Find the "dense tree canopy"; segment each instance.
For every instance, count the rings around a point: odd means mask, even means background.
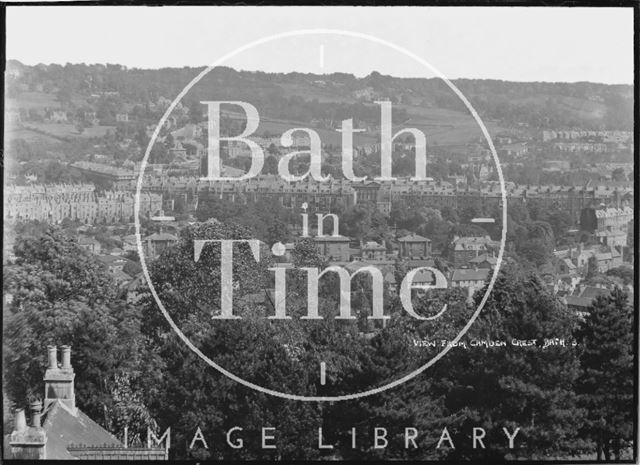
[[[149,424],[161,430],[172,427],[172,456],[177,458],[292,459],[319,458],[484,459],[568,457],[597,451],[607,457],[620,458],[632,435],[633,311],[622,291],[597,299],[583,322],[547,289],[534,272],[510,265],[501,271],[482,312],[462,340],[468,346],[452,348],[441,360],[412,380],[383,393],[356,400],[332,403],[296,402],[260,393],[237,383],[207,365],[179,339],[148,293],[134,309],[117,297],[111,276],[84,250],[57,228],[39,225],[23,231],[15,244],[16,261],[5,268],[4,291],[9,297],[4,316],[5,391],[16,406],[41,393],[47,344],[72,345],[78,404],[88,414],[119,435],[126,425],[132,435],[142,439]],[[269,228],[212,220],[185,227],[178,242],[149,264],[152,281],[171,318],[195,347],[225,370],[260,386],[305,396],[350,394],[383,385],[417,369],[442,350],[440,346],[421,345],[420,341],[453,340],[476,309],[484,292],[477,292],[472,303],[462,289],[434,290],[412,296],[416,313],[431,316],[447,305],[447,310],[435,321],[416,321],[404,310],[398,298],[384,288],[385,313],[392,317],[384,324],[370,324],[372,279],[361,275],[353,279],[350,290],[355,320],[335,320],[340,296],[336,273],[321,278],[319,289],[320,320],[300,320],[307,311],[307,272],[302,268],[327,266],[310,239],[298,242],[293,250],[293,268],[286,271],[287,314],[291,320],[271,320],[274,309],[270,253],[262,246],[258,261],[247,244],[237,244],[233,252],[233,310],[242,320],[212,319],[221,312],[221,245],[209,242],[202,250],[198,261],[194,261],[194,240],[253,239],[257,229],[267,235]],[[225,434],[229,427],[242,426],[243,449],[227,448]],[[549,224],[528,220],[528,233],[546,241],[552,234]],[[263,450],[260,436],[262,427],[276,427],[276,450]],[[389,443],[386,449],[373,448],[371,427],[385,426]],[[483,427],[486,448],[472,448],[472,427]],[[416,427],[418,448],[404,446],[405,427]],[[445,426],[456,448],[436,448]],[[189,448],[198,426],[208,442],[209,450],[199,441],[194,449]],[[471,341],[505,341],[507,346],[471,347]],[[502,428],[513,432],[518,428],[514,449],[510,449]],[[318,427],[323,426],[323,442],[334,448],[318,449]],[[326,385],[320,384],[320,362],[326,363]],[[440,222],[439,215],[428,210],[420,213]],[[355,448],[351,442],[352,427],[358,428]],[[226,207],[220,203],[218,217],[224,217]],[[408,271],[398,264],[399,277]],[[536,340],[531,344],[512,342]]]
[[[10,297],[4,313],[4,329],[3,352],[7,394],[18,405],[23,405],[28,398],[42,398],[44,369],[46,362],[46,345],[70,345],[72,349],[72,361],[76,374],[75,383],[78,406],[101,423],[115,423],[115,432],[120,434],[123,416],[131,415],[132,411],[145,412],[144,404],[129,397],[123,399],[119,408],[115,410],[113,395],[119,377],[139,390],[138,377],[141,358],[140,314],[117,297],[113,279],[98,261],[58,228],[46,227],[18,237],[14,250],[16,262],[4,269],[4,293]]]
[[[578,385],[579,399],[587,414],[584,430],[596,444],[598,459],[619,460],[622,452],[629,444],[633,436],[633,399],[634,395],[633,376],[633,309],[625,292],[616,287],[609,296],[600,296],[595,299],[588,314],[578,330],[577,335],[584,348],[581,356],[582,370]]]

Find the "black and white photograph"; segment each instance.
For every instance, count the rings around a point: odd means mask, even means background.
[[[223,462],[232,461],[391,461],[461,463],[638,463],[638,313],[635,236],[638,75],[640,2],[621,0],[613,3],[561,2],[326,5],[157,4],[139,5],[91,2],[18,2],[1,4],[4,22],[3,169],[2,461],[21,464],[38,460]]]

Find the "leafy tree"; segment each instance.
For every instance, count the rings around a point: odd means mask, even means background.
[[[263,170],[264,174],[277,174],[278,172],[278,161],[274,155],[271,154],[266,157],[265,164]]]
[[[197,100],[192,100],[188,101],[187,105],[190,119],[191,123],[197,124],[203,121],[203,114],[205,107],[203,104]]]
[[[220,311],[221,300],[220,245],[206,245],[197,264],[193,259],[195,239],[253,239],[253,232],[247,227],[210,221],[192,225],[183,230],[178,244],[164,252],[151,266],[151,277],[165,306],[178,326],[202,352],[233,373],[254,383],[289,392],[311,395],[315,392],[305,368],[310,362],[299,358],[297,348],[305,339],[289,321],[267,320],[265,308],[248,297],[263,294],[268,281],[269,253],[261,250],[261,260],[257,262],[247,245],[239,244],[233,254],[234,287],[233,291],[234,313],[243,317],[239,320],[215,320],[210,317]],[[175,336],[151,299],[147,298],[144,311],[146,324],[144,330],[149,339],[148,354],[156,354],[145,377],[147,398],[152,399],[151,409],[161,428],[172,427],[178,457],[243,459],[270,458],[292,459],[314,457],[317,453],[312,434],[300,435],[300,431],[310,431],[319,421],[319,406],[307,403],[296,403],[262,394],[243,386],[208,367]],[[207,438],[224,436],[226,430],[232,426],[242,426],[245,448],[223,451],[218,448],[189,451],[188,446],[198,425]],[[276,427],[278,432],[278,449],[273,451],[262,449],[259,435],[263,426]]]
[[[130,276],[134,277],[140,273],[142,272],[142,268],[140,264],[135,261],[130,261],[125,264],[123,268],[123,272],[124,272]]]
[[[138,388],[138,372],[141,362],[140,314],[115,295],[116,287],[110,275],[92,255],[77,246],[76,241],[65,235],[59,228],[49,226],[19,235],[14,247],[15,263],[5,269],[4,292],[12,297],[5,309],[3,349],[6,379],[5,388],[10,399],[18,405],[24,404],[28,396],[42,397],[47,345],[70,345],[73,351],[72,362],[76,372],[75,387],[77,402],[81,409],[105,426],[111,422],[121,426],[130,408],[140,412],[147,409],[141,399],[130,401],[127,408],[113,409],[112,386],[118,376],[126,376],[134,389]],[[21,229],[28,232],[28,225],[23,225]]]
[[[584,431],[596,444],[597,460],[602,460],[621,459],[625,444],[629,444],[633,437],[634,403],[633,369],[633,310],[626,293],[616,287],[609,296],[600,296],[595,299],[577,333],[577,337],[584,348],[581,358],[582,372],[578,384],[579,401],[587,413]]]
[[[171,162],[169,151],[165,145],[157,141],[156,141],[153,146],[150,152],[149,157],[149,163],[165,164]],[[146,146],[142,149],[146,151]]]
[[[199,222],[214,218],[222,222],[239,224],[249,227],[253,232],[253,237],[261,240],[269,244],[279,241],[286,242],[290,237],[288,225],[299,219],[292,212],[278,203],[263,199],[256,202],[249,202],[239,211],[236,203],[227,200],[214,198],[202,198],[199,202],[195,215]]]
[[[277,146],[276,147],[274,143],[271,143],[267,149],[268,153],[273,156],[278,155],[279,155],[279,150]]]
[[[175,142],[172,134],[170,133],[168,133],[164,140],[164,146],[168,149],[172,149],[175,144]]]
[[[627,285],[632,283],[634,279],[634,271],[633,267],[627,265],[624,265],[608,270],[606,274],[609,276],[617,277],[623,280],[623,284]]]
[[[460,221],[459,217],[457,213],[453,208],[449,206],[446,206],[441,209],[441,212],[442,218],[455,224],[459,222]]]
[[[460,215],[460,220],[464,223],[468,223],[474,218],[478,217],[482,215],[482,213],[480,209],[474,206],[468,206],[463,209]]]
[[[387,217],[377,210],[374,204],[362,205],[359,204],[353,207],[347,208],[341,216],[340,227],[340,233],[349,237],[360,240],[373,240],[378,241],[385,240],[389,241],[392,236],[388,223]]]
[[[611,179],[614,181],[627,181],[626,177],[625,172],[623,168],[615,168],[611,173]]]
[[[534,275],[525,274],[512,265],[502,270],[482,312],[470,330],[466,340],[502,340],[511,345],[512,340],[537,340],[536,345],[495,348],[478,347],[467,350],[452,350],[445,364],[436,365],[433,376],[441,377],[440,391],[445,395],[445,404],[451,414],[462,417],[457,427],[449,428],[456,447],[447,458],[472,458],[499,459],[523,457],[531,459],[546,457],[550,454],[565,456],[576,452],[581,445],[577,435],[582,413],[577,406],[573,386],[579,375],[578,352],[570,343],[573,330],[577,324],[577,317],[547,290],[544,284]],[[482,426],[487,432],[487,449],[471,449],[470,431],[472,426]],[[503,426],[512,431],[517,427],[521,428],[515,449],[509,449],[502,430]],[[544,338],[557,338],[566,340],[566,346],[554,346],[542,349]],[[476,306],[484,293],[478,292],[475,299]]]
[[[444,403],[444,397],[436,391],[439,384],[438,378],[430,371],[428,376],[420,376],[389,391],[359,399],[329,406],[323,415],[327,433],[327,441],[335,445],[340,457],[346,459],[433,459],[442,458],[442,452],[434,450],[443,426],[451,426],[451,419]],[[458,290],[447,290],[442,293],[413,298],[414,307],[419,314],[433,313],[435,308],[440,309],[445,302],[449,305],[449,309],[436,326],[429,322],[418,322],[399,309],[400,304],[397,300],[391,304],[391,320],[385,328],[377,332],[367,347],[357,340],[352,342],[354,353],[358,354],[358,364],[350,367],[349,384],[351,391],[361,391],[386,384],[398,378],[398,373],[407,373],[421,366],[440,350],[416,346],[413,341],[426,339],[437,340],[442,338],[451,339],[455,336],[455,328],[459,328],[468,316],[463,293]],[[386,449],[375,449],[371,438],[371,425],[381,425],[387,429],[389,445]],[[406,448],[403,435],[407,426],[416,428],[419,432],[416,441],[417,449],[412,447]],[[352,449],[351,430],[354,426],[358,428],[356,447]]]

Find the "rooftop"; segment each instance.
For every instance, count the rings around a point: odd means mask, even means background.
[[[174,235],[168,233],[164,233],[163,232],[159,233],[155,233],[148,236],[143,240],[147,241],[178,241],[178,237]]]
[[[482,263],[486,261],[492,265],[496,265],[497,261],[497,258],[489,255],[487,254],[482,254],[470,260],[469,259],[469,263],[476,264]]]
[[[414,233],[412,233],[399,239],[397,240],[400,242],[431,242],[431,240],[429,239]]]
[[[80,410],[76,409],[75,415],[63,404],[56,400],[48,409],[43,427],[47,434],[46,459],[75,459],[66,448],[72,443],[80,443],[90,445],[100,445],[123,446],[121,442],[110,433],[104,429]]]
[[[452,282],[461,281],[476,281],[485,280],[489,277],[490,270],[486,269],[457,269],[453,271],[451,279]]]
[[[349,238],[345,236],[340,235],[336,236],[317,236],[313,239],[317,242],[350,242],[350,238]]]

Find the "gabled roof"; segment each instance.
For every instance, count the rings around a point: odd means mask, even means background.
[[[43,424],[43,428],[47,433],[46,454],[47,460],[75,459],[66,448],[71,444],[78,444],[98,446],[123,446],[117,438],[107,431],[78,409],[73,413],[60,402],[56,400],[51,404],[46,413],[46,418]]]
[[[117,280],[125,282],[128,282],[132,280],[132,277],[128,274],[121,270],[117,269],[112,272],[112,276]]]
[[[414,233],[412,233],[399,239],[397,240],[400,242],[431,242],[431,240],[427,238],[421,236]]]
[[[582,291],[579,296],[580,297],[592,299],[592,300],[599,296],[605,296],[610,294],[610,290],[604,288],[600,288],[592,286],[586,286]]]
[[[468,261],[471,263],[482,263],[486,261],[492,265],[496,265],[497,261],[497,258],[490,256],[487,254],[482,254]]]
[[[368,241],[363,245],[362,249],[365,250],[386,250],[386,247],[373,241]]]

